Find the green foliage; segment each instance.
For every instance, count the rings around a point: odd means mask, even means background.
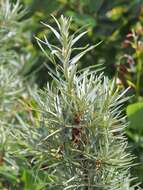
[[[125,39],[124,42],[125,54],[121,57],[119,67],[119,72],[118,76],[121,82],[122,87],[125,88],[129,86],[130,86],[130,94],[134,95],[132,99],[130,101],[131,104],[127,106],[127,113],[129,121],[129,126],[127,129],[127,133],[129,138],[133,143],[134,141],[134,151],[141,163],[142,157],[142,147],[143,149],[142,142],[143,137],[142,122],[142,109],[143,95],[142,91],[143,79],[143,62],[142,60],[143,56],[142,49],[143,51],[142,33],[143,29],[142,28],[141,23],[137,23],[135,27],[131,32],[127,34]],[[143,169],[140,165],[140,167],[139,171],[142,170],[141,174],[143,171]],[[142,178],[142,173],[140,176],[141,180]]]
[[[132,172],[134,173],[138,173],[139,180],[141,181],[143,180],[142,171],[143,173],[142,162],[141,164],[143,155],[142,153],[143,145],[143,130],[142,126],[143,120],[143,104],[142,102],[138,102],[136,103],[130,104],[127,108],[127,114],[129,122],[129,125],[127,130],[127,134],[131,141],[132,145],[134,151],[137,156],[137,162],[141,163],[140,164],[136,166]]]
[[[29,190],[33,189],[38,190],[57,188],[63,190],[69,189],[94,190],[104,190],[108,189],[117,190],[132,190],[137,189],[137,185],[133,186],[135,180],[130,175],[130,169],[133,165],[133,158],[128,149],[127,140],[124,133],[124,129],[126,126],[126,118],[123,114],[123,103],[129,98],[124,98],[126,91],[121,93],[119,89],[115,87],[115,79],[111,82],[101,71],[101,65],[96,66],[90,66],[84,69],[80,68],[81,58],[86,57],[84,62],[92,60],[92,56],[86,56],[86,53],[90,51],[94,56],[94,49],[98,44],[92,46],[88,45],[89,41],[91,34],[94,42],[96,41],[92,32],[98,24],[97,13],[103,6],[107,5],[104,0],[99,2],[89,1],[96,4],[96,8],[92,7],[86,0],[80,0],[78,5],[74,0],[69,1],[64,0],[56,1],[43,1],[45,4],[40,1],[35,1],[31,7],[32,11],[37,10],[36,6],[39,2],[39,11],[45,6],[48,4],[47,11],[54,11],[55,6],[59,6],[58,10],[58,14],[69,6],[69,10],[65,12],[66,16],[72,14],[75,21],[71,26],[71,18],[62,16],[59,21],[53,16],[53,21],[55,21],[56,27],[52,27],[49,23],[41,22],[46,29],[46,34],[41,39],[42,33],[38,33],[36,39],[44,54],[40,54],[34,49],[32,44],[27,43],[26,35],[21,32],[26,29],[25,23],[21,22],[26,12],[23,10],[18,0],[14,4],[9,0],[3,1],[0,4],[0,56],[1,60],[0,67],[0,154],[0,189],[13,190]],[[37,61],[44,63],[52,80],[43,90],[37,91],[34,86],[30,86],[31,83],[23,80],[23,71],[27,73]],[[116,10],[108,11],[109,7],[107,6],[108,17],[115,21],[119,19],[122,13],[127,9],[119,6]],[[90,24],[88,32],[81,29],[77,30],[78,26],[85,24]],[[89,37],[85,37],[87,45],[79,45],[78,39],[82,42],[82,38],[86,33]],[[36,30],[36,26],[29,19],[27,28],[33,26]],[[47,57],[53,63],[52,67],[47,64]],[[33,54],[39,56],[36,60],[32,58]],[[30,65],[22,67],[26,60]],[[40,16],[40,12],[36,15],[39,20]],[[73,11],[75,6],[77,7],[76,12]],[[96,11],[95,17],[91,15]],[[90,7],[89,13],[86,7]],[[27,50],[24,45],[28,45]],[[24,2],[33,2],[28,0]],[[112,5],[120,5],[114,3]]]
[[[18,48],[20,40],[18,40],[19,33],[18,26],[20,26],[18,21],[23,15],[23,11],[19,12],[20,8],[18,1],[16,4],[12,4],[7,0],[0,2],[0,56],[1,60],[0,65],[0,101],[1,99],[0,108],[0,165],[0,185],[1,189],[7,188],[10,186],[14,189],[20,182],[18,178],[19,172],[19,168],[16,161],[13,157],[13,151],[15,151],[17,147],[15,140],[14,142],[13,133],[14,135],[13,129],[15,125],[15,114],[18,104],[18,99],[21,95],[23,88],[21,76],[19,75],[19,71],[21,68],[19,61],[19,55],[15,49],[16,45]]]
[[[127,107],[127,114],[129,119],[130,125],[129,124],[130,128],[134,129],[135,134],[136,133],[143,134],[142,127],[143,119],[142,114],[143,116],[143,103],[137,102],[139,103],[136,103],[132,104]]]
[[[58,17],[58,16],[62,14],[66,16],[72,16],[74,21],[72,28],[73,31],[76,31],[79,27],[84,26],[89,30],[83,41],[82,38],[79,43],[79,46],[84,46],[86,42],[96,43],[100,41],[104,40],[104,43],[95,50],[97,51],[92,51],[90,55],[85,55],[80,64],[82,68],[87,66],[101,63],[105,64],[106,68],[106,75],[111,77],[115,74],[116,70],[116,63],[118,63],[122,53],[123,49],[123,45],[122,45],[125,35],[131,30],[134,25],[140,19],[141,11],[142,1],[132,0],[133,1],[127,0],[109,1],[103,0],[67,0],[54,0],[50,1],[45,0],[39,1],[41,0],[22,0],[29,8],[29,15],[32,15],[33,22],[28,24],[28,29],[32,30],[32,34],[41,37],[45,29],[38,24],[41,20],[45,21],[48,19],[52,25],[53,21],[49,16],[51,13]],[[32,42],[34,45],[33,51],[35,52],[37,60],[35,60],[35,64],[30,71],[32,71],[36,66],[39,67],[39,62],[49,62],[43,55],[38,52],[35,43],[32,39]],[[36,75],[38,84],[42,85],[46,84],[44,80],[49,80],[49,79],[45,71],[44,63],[40,73]],[[51,37],[51,32],[48,32],[50,38],[52,42],[55,40]],[[43,76],[43,80],[41,79]]]
[[[59,23],[55,18],[59,31],[56,30],[48,24],[43,24],[53,32],[59,42],[59,46],[51,45],[45,36],[43,41],[37,38],[39,45],[44,53],[46,53],[42,45],[46,45],[52,53],[46,54],[56,67],[55,72],[53,70],[51,74],[54,82],[54,86],[47,85],[47,88],[38,94],[32,93],[38,105],[43,122],[43,128],[45,128],[47,135],[37,143],[37,147],[39,155],[34,164],[35,165],[42,170],[47,170],[49,175],[53,175],[51,183],[48,183],[48,188],[53,189],[57,187],[60,189],[110,189],[133,189],[129,187],[130,179],[128,178],[129,174],[128,170],[132,164],[132,156],[127,152],[127,144],[126,139],[123,134],[123,130],[126,126],[125,119],[121,114],[121,105],[126,99],[121,98],[125,92],[119,95],[118,89],[115,91],[114,84],[114,80],[112,83],[102,74],[98,76],[96,71],[91,71],[89,67],[82,71],[77,71],[79,59],[88,51],[97,46],[85,47],[84,50],[73,57],[72,52],[79,49],[73,46],[78,39],[83,36],[84,32],[77,36],[69,34],[70,20],[65,18],[62,16]]]

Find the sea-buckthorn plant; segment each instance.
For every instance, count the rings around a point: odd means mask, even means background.
[[[8,124],[9,119],[12,118],[13,112],[12,114],[14,108],[17,101],[17,97],[20,93],[22,89],[22,82],[20,77],[18,73],[20,66],[19,62],[18,64],[19,58],[17,52],[16,53],[15,48],[18,44],[18,30],[17,28],[18,22],[17,20],[23,15],[23,11],[19,13],[20,7],[20,6],[18,2],[15,4],[11,4],[9,0],[4,1],[2,0],[0,3],[0,116],[1,128],[4,125]]]
[[[31,96],[23,96],[24,102],[22,99],[24,84],[19,73],[20,65],[20,59],[17,47],[19,47],[19,20],[24,14],[18,0],[16,4],[11,4],[9,0],[2,0],[0,4],[0,101],[0,189],[13,190],[53,190],[57,189],[62,190],[105,190],[109,189],[114,190],[134,190],[133,180],[130,176],[130,169],[133,165],[133,158],[128,150],[128,145],[124,133],[124,129],[127,125],[126,118],[122,113],[122,106],[127,98],[123,98],[126,91],[121,93],[115,88],[114,81],[109,81],[99,67],[93,66],[80,70],[78,67],[82,57],[91,50],[93,51],[97,45],[81,47],[77,47],[76,44],[87,32],[80,29],[74,33],[70,33],[71,19],[61,16],[60,21],[53,17],[57,25],[57,29],[45,23],[42,24],[52,31],[58,43],[57,45],[50,44],[46,36],[42,39],[36,38],[39,45],[44,53],[53,64],[54,70],[47,65],[52,82],[48,82],[45,89],[38,92],[32,88],[28,87]],[[21,107],[22,102],[23,108]]]
[[[18,97],[20,97],[23,89],[22,82],[21,78],[19,74],[19,69],[21,68],[19,55],[16,50],[16,47],[19,46],[19,31],[20,23],[17,21],[23,16],[24,12],[21,9],[19,2],[13,4],[8,0],[2,0],[0,3],[0,189],[11,189],[16,187],[15,184],[18,183],[17,177],[19,174],[19,170],[16,162],[13,156],[13,150],[16,150],[16,143],[13,137],[13,133],[14,134],[13,130],[15,126],[15,118],[16,120],[15,114],[17,111]]]
[[[133,164],[132,162],[133,158],[128,150],[128,144],[124,133],[124,129],[127,125],[126,118],[122,112],[122,107],[127,98],[123,97],[126,91],[121,93],[115,88],[114,81],[110,81],[103,73],[99,74],[99,70],[92,67],[88,67],[79,71],[78,66],[81,59],[87,52],[94,49],[97,45],[81,47],[76,47],[76,42],[87,33],[80,30],[72,34],[70,32],[71,18],[66,18],[62,15],[59,21],[53,17],[57,25],[57,29],[45,23],[42,24],[54,33],[53,34],[59,43],[56,45],[50,44],[46,36],[42,39],[36,38],[39,45],[42,50],[55,67],[55,69],[51,69],[48,65],[50,75],[53,79],[52,83],[48,83],[46,88],[38,93],[31,92],[35,100],[33,111],[39,113],[39,127],[30,129],[33,135],[29,136],[28,133],[24,133],[23,136],[27,143],[31,144],[31,156],[29,158],[33,168],[36,172],[36,176],[43,175],[46,184],[45,189],[73,190],[77,189],[82,190],[132,190],[136,188],[131,185],[133,179],[130,178],[130,168]]]

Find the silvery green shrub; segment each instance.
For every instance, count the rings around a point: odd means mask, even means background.
[[[115,88],[115,82],[109,80],[98,66],[93,66],[80,70],[78,67],[82,57],[88,52],[94,49],[97,45],[81,47],[76,47],[76,42],[88,32],[80,29],[75,33],[70,33],[71,18],[66,18],[62,15],[59,21],[53,17],[57,25],[57,29],[45,23],[42,24],[54,33],[53,34],[58,41],[58,45],[50,44],[46,36],[42,39],[36,38],[39,45],[42,50],[47,57],[53,64],[55,68],[53,69],[46,65],[52,78],[52,83],[48,82],[46,88],[38,92],[32,88],[28,87],[31,95],[28,101],[24,99],[23,104],[25,108],[22,113],[17,110],[17,105],[23,93],[23,83],[19,74],[19,68],[18,64],[19,56],[13,47],[17,39],[17,32],[19,24],[18,20],[24,13],[20,12],[21,8],[18,1],[16,4],[11,4],[9,0],[1,1],[0,8],[1,9],[0,16],[1,25],[0,32],[0,55],[1,59],[0,66],[0,100],[1,98],[0,108],[0,188],[5,188],[13,190],[29,190],[33,189],[40,190],[53,190],[57,189],[62,190],[104,190],[108,189],[115,190],[134,190],[135,186],[131,186],[132,178],[130,178],[130,168],[133,164],[133,158],[128,150],[128,144],[124,132],[126,125],[126,117],[122,114],[123,104],[127,99],[123,97],[127,91],[120,93],[119,89]]]

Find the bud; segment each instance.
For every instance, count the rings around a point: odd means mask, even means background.
[[[129,47],[131,42],[128,40],[124,40],[123,44],[123,48],[128,48]]]

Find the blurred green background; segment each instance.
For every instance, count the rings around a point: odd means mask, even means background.
[[[134,176],[139,176],[139,181],[143,181],[143,75],[143,47],[142,43],[143,33],[143,0],[68,0],[22,0],[24,7],[27,7],[27,13],[23,19],[25,20],[25,24],[23,28],[23,33],[25,33],[28,38],[24,42],[23,50],[25,54],[24,61],[25,63],[22,72],[24,76],[27,76],[30,81],[35,81],[42,88],[50,78],[44,63],[51,65],[38,46],[34,36],[42,38],[44,34],[54,43],[51,33],[39,22],[42,21],[54,25],[53,20],[50,15],[52,14],[58,18],[62,14],[66,16],[72,16],[73,20],[71,31],[74,31],[84,26],[88,31],[87,36],[83,38],[77,46],[88,44],[94,44],[100,41],[104,41],[94,50],[93,50],[81,60],[80,67],[82,68],[91,65],[102,63],[105,67],[105,73],[110,78],[117,77],[117,85],[122,89],[126,88],[130,85],[129,95],[135,95],[130,100],[125,107],[129,121],[129,127],[125,130],[132,148],[132,150],[137,157],[136,161],[140,163],[133,169]]]
[[[49,23],[53,22],[49,14],[54,14],[57,18],[62,14],[73,17],[74,22],[72,30],[76,30],[80,27],[85,26],[85,28],[89,30],[87,37],[80,42],[82,45],[88,43],[93,44],[102,40],[103,42],[96,50],[91,52],[91,54],[83,58],[82,63],[83,67],[88,65],[102,63],[106,64],[106,73],[111,77],[115,74],[116,70],[116,63],[118,63],[121,56],[124,53],[123,42],[127,33],[129,33],[134,26],[143,19],[142,0],[120,0],[116,1],[108,0],[23,0],[24,4],[28,8],[27,18],[31,18],[27,26],[26,30],[30,32],[30,39],[32,43],[30,49],[35,56],[37,60],[34,60],[38,67],[41,65],[45,56],[41,54],[34,38],[34,36],[41,36],[45,29],[40,23],[40,21],[48,22]],[[42,75],[44,78],[39,81],[37,78],[37,82],[42,86],[45,81],[47,76]],[[45,72],[43,68],[42,73]],[[48,37],[50,39],[50,33]]]

